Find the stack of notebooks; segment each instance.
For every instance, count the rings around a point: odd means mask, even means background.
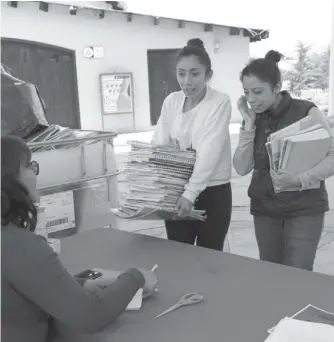
[[[266,144],[267,151],[269,156],[271,170],[272,169],[276,171],[283,169],[298,174],[306,171],[312,168],[325,158],[331,146],[333,139],[333,128],[334,124],[333,120],[324,117],[322,122],[313,117],[309,116],[293,124],[270,135]]]
[[[177,201],[183,193],[185,185],[187,184],[194,168],[196,157],[196,152],[192,150],[181,150],[167,146],[163,146],[135,141],[130,142],[131,148],[125,169],[127,192],[122,194],[119,208],[113,210],[118,216],[127,219],[162,219],[166,220],[179,219],[175,209]],[[204,211],[197,210],[193,210],[191,215],[186,219],[205,220]]]

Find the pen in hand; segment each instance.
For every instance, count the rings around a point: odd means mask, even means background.
[[[155,272],[157,270],[158,266],[158,264],[156,264],[152,267],[151,272]]]
[[[156,264],[152,267],[151,272],[155,272],[158,268],[158,264]],[[158,286],[156,286],[156,289],[155,287],[154,292],[157,292],[158,290]]]

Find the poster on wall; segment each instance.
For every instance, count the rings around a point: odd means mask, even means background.
[[[131,73],[113,73],[109,74],[104,74],[100,75],[101,96],[102,102],[102,108],[103,114],[112,114],[129,113],[133,113],[133,82]]]

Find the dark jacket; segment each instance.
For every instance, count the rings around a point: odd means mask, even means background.
[[[285,192],[276,194],[274,190],[270,173],[269,158],[266,149],[265,144],[269,135],[307,116],[310,109],[315,106],[312,102],[301,100],[291,98],[288,92],[284,91],[280,93],[283,97],[279,105],[276,110],[270,110],[264,113],[257,114],[255,124],[256,128],[254,144],[254,170],[248,194],[251,199],[251,215],[262,215],[277,218],[285,218],[323,213],[329,210],[328,201],[328,197],[324,182],[321,182],[320,188],[301,191]]]

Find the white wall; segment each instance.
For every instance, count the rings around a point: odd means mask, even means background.
[[[107,12],[104,19],[99,19],[97,11],[85,9],[78,11],[77,16],[70,16],[66,7],[51,4],[47,13],[38,10],[38,2],[27,3],[19,2],[18,8],[12,8],[2,1],[1,6],[2,11],[1,16],[2,22],[1,33],[2,37],[29,40],[75,50],[76,56],[80,111],[82,129],[102,129],[99,81],[98,75],[113,70],[128,71],[133,73],[134,83],[134,95],[135,115],[134,122],[131,114],[122,114],[105,116],[105,128],[117,132],[143,131],[151,129],[150,120],[149,92],[147,58],[147,49],[163,49],[183,47],[188,39],[198,37],[202,39],[212,60],[213,68],[215,75],[212,81],[212,86],[229,94],[233,103],[233,117],[239,117],[235,105],[241,91],[241,86],[239,80],[239,74],[249,57],[249,39],[242,36],[229,36],[228,29],[215,27],[213,32],[204,32],[204,24],[187,23],[185,28],[179,30],[177,21],[162,19],[159,26],[153,26],[153,18],[142,16],[133,16],[133,21],[128,23],[124,14]],[[99,45],[104,47],[105,57],[101,59],[87,59],[83,57],[83,50],[85,46]],[[216,38],[220,38],[221,48],[219,53],[214,53],[214,42]]]

